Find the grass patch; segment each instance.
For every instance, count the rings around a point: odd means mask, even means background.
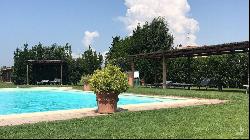
[[[218,91],[217,89],[213,88],[207,89],[209,90],[194,88],[191,89],[193,90],[189,90],[181,88],[174,89],[168,88],[168,89],[150,88],[143,88],[137,87],[139,88],[129,88],[127,92],[135,93],[139,94],[152,95],[170,95],[175,96],[194,97],[200,98],[217,99],[230,99],[228,100],[235,99],[240,99],[245,97],[245,90],[243,89],[234,89],[226,88],[222,91]]]
[[[226,89],[221,92],[211,89],[207,91],[201,90],[166,89],[140,88],[131,88],[127,91],[133,93],[151,95],[162,95],[164,96],[169,95],[191,97],[226,99],[231,101],[224,104],[213,105],[193,106],[178,108],[172,108],[148,111],[130,112],[121,112],[106,116],[90,117],[79,119],[75,119],[63,121],[45,122],[15,126],[0,127],[0,138],[8,139],[19,138],[81,138],[79,139],[88,138],[144,138],[149,138],[153,139],[158,138],[175,138],[173,139],[182,138],[206,138],[204,139],[213,138],[249,138],[249,96],[245,94],[244,90],[232,89]],[[75,89],[82,89],[82,86],[76,86]]]

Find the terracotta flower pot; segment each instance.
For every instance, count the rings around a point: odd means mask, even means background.
[[[83,90],[86,91],[91,91],[91,86],[88,84],[84,84]]]
[[[96,94],[96,98],[98,107],[98,113],[113,113],[117,111],[117,102],[119,101],[118,94],[106,93],[102,94]]]
[[[141,80],[141,85],[144,86],[145,85],[145,81],[143,80]]]

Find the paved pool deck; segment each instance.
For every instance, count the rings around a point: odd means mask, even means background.
[[[0,115],[0,126],[9,126],[13,125],[30,124],[40,122],[46,122],[60,120],[65,120],[79,118],[99,116],[108,115],[113,115],[111,114],[102,114],[96,113],[96,109],[94,108],[83,108],[85,109],[66,110],[52,111],[44,112],[26,113],[20,114],[4,115]],[[125,105],[121,105],[117,107],[120,112],[125,111],[136,111],[151,110],[155,110],[165,108],[173,108],[191,106],[202,105],[221,104],[226,102],[227,100],[212,99],[192,98],[173,96],[154,96],[140,95],[136,94],[136,96],[143,96],[157,98],[167,98],[182,99],[186,99],[184,100],[173,102],[167,102],[147,103],[137,104]],[[122,94],[125,95],[132,95],[130,94]]]

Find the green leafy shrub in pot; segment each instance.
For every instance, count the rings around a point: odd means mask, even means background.
[[[118,96],[120,93],[125,92],[128,88],[128,79],[126,74],[122,72],[121,71],[119,67],[111,65],[107,65],[106,67],[101,70],[96,70],[89,80],[90,85],[92,89],[95,93],[97,98],[98,110],[99,113],[111,113],[115,112],[117,108]]]
[[[81,83],[85,84],[89,84],[89,81],[91,77],[91,75],[85,75],[81,77]]]
[[[87,76],[82,76],[81,79],[81,83],[83,83],[83,90],[86,91],[90,91],[91,89],[91,85],[90,87],[89,81],[91,77],[91,75],[85,75]]]

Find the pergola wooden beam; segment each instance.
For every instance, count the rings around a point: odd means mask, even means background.
[[[244,41],[242,42],[238,42],[223,44],[214,45],[206,46],[200,46],[195,48],[177,49],[165,51],[160,51],[148,53],[144,53],[133,55],[129,55],[129,57],[136,58],[141,58],[139,57],[148,58],[163,58],[164,55],[167,58],[187,57],[201,56],[218,55],[226,54],[237,53],[249,52],[249,41]]]
[[[29,60],[27,61],[33,64],[37,63],[35,64],[39,63],[37,64],[43,64],[46,63],[44,64],[53,63],[58,63],[56,64],[60,63],[64,63],[64,61],[62,60]]]

